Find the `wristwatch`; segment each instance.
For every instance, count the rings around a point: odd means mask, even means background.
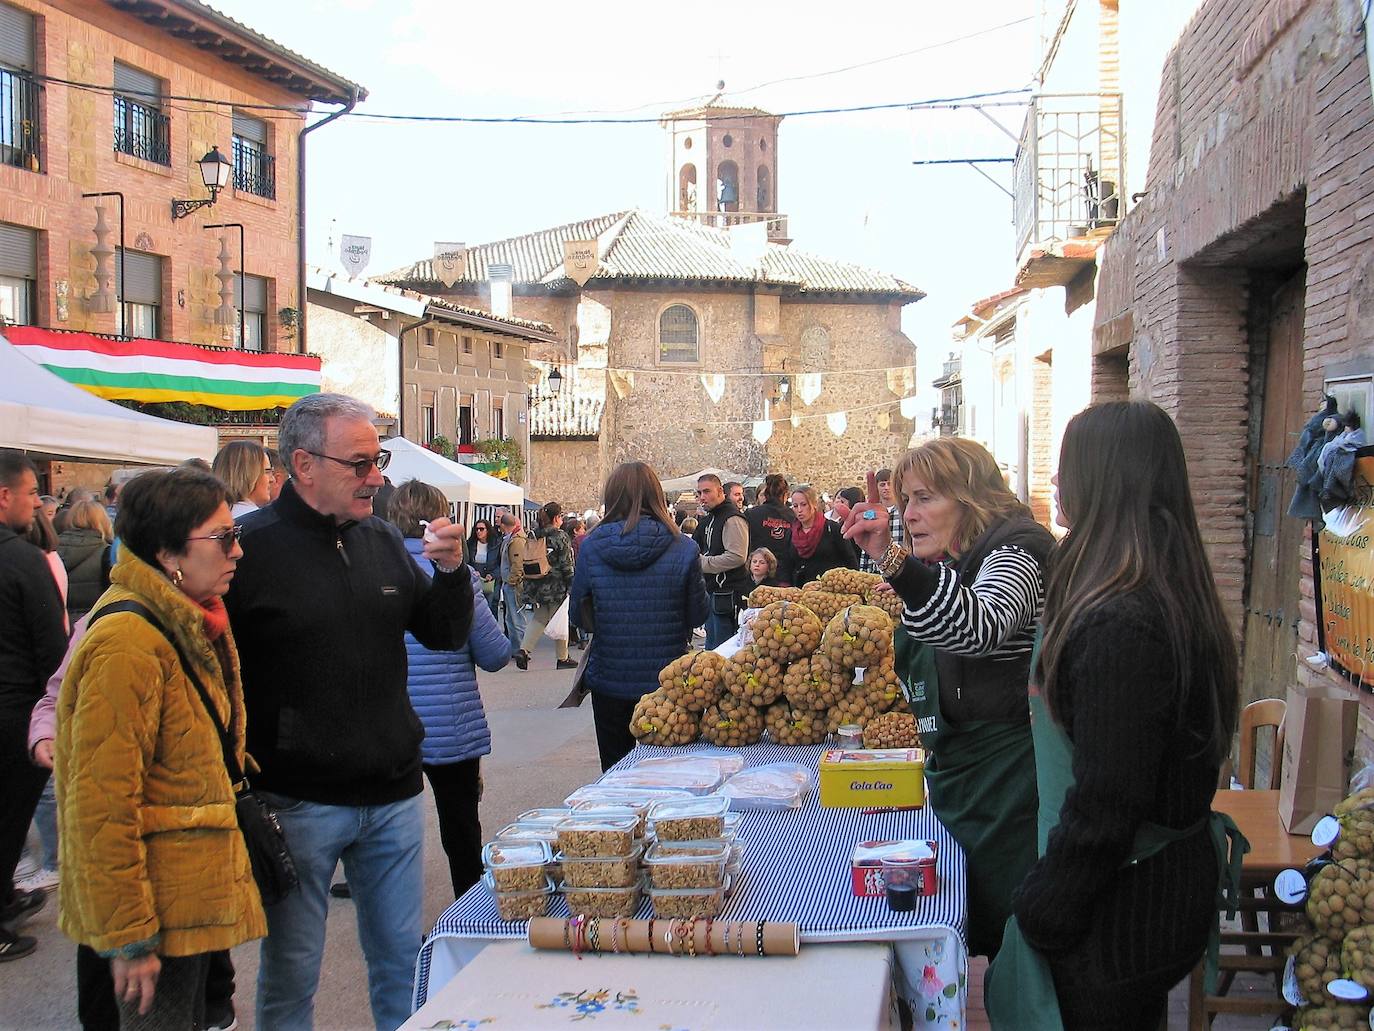
[[[884,578],[889,579],[897,574],[902,568],[910,554],[908,549],[894,542],[890,544],[884,553],[876,562],[877,570]]]

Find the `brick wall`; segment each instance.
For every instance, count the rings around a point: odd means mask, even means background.
[[[1032,401],[1030,421],[1029,458],[1029,504],[1035,519],[1046,526],[1052,525],[1052,478],[1055,473],[1053,429],[1054,416],[1052,395],[1053,389],[1053,372],[1050,362],[1036,358],[1030,361],[1032,376]]]

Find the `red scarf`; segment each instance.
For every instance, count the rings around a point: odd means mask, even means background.
[[[795,550],[801,558],[812,558],[824,534],[826,519],[822,514],[818,513],[813,521],[811,531],[804,530],[799,522],[792,530],[792,542]]]
[[[205,631],[208,639],[212,642],[216,641],[223,636],[229,627],[229,619],[225,605],[221,597],[216,595],[199,604],[203,611]]]

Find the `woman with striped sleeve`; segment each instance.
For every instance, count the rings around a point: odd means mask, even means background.
[[[892,474],[903,513],[906,543],[891,540],[887,513],[870,473],[868,498],[847,517],[844,532],[868,554],[905,606],[896,634],[897,667],[925,749],[928,790],[933,810],[966,852],[968,864],[968,942],[970,954],[995,956],[1010,911],[1012,893],[1036,859],[1037,794],[1027,695],[1028,677],[1044,595],[1044,568],[1054,540],[1009,489],[993,457],[977,442],[949,437],[933,440],[904,455]]]

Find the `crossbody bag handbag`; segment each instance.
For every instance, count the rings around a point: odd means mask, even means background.
[[[224,764],[235,792],[236,815],[250,861],[252,872],[264,905],[272,905],[285,899],[299,884],[297,871],[280,824],[272,807],[251,789],[237,758],[231,739],[203,685],[179,643],[147,607],[136,601],[129,600],[110,604],[100,609],[92,618],[89,625],[105,615],[120,612],[131,612],[141,617],[164,636],[176,651],[183,672],[195,688],[219,736]]]

